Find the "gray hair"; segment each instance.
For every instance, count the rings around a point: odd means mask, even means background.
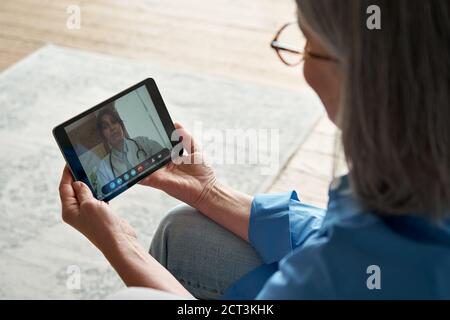
[[[450,202],[450,61],[450,1],[444,0],[297,0],[299,18],[306,26],[338,60],[342,77],[340,109],[337,122],[342,131],[342,144],[349,169],[352,187],[363,205],[381,215],[402,214],[426,215],[436,221],[448,217]],[[381,30],[369,30],[366,26],[367,8],[374,4],[381,8]]]

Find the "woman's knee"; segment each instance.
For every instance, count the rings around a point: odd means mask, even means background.
[[[194,208],[184,204],[181,204],[171,209],[161,221],[154,235],[149,251],[152,256],[159,261],[162,265],[167,266],[167,252],[168,246],[171,246],[170,242],[184,237],[184,242],[189,243],[189,239],[186,239],[187,233],[187,226],[194,227],[199,225],[199,221],[206,219],[201,213]]]
[[[186,226],[196,226],[201,220],[207,219],[204,215],[194,208],[184,204],[181,204],[169,210],[165,217],[162,220],[159,225],[155,234],[158,233],[166,237],[172,234],[176,234],[177,235],[184,230],[186,230]]]

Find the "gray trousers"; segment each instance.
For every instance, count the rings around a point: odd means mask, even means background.
[[[248,243],[222,227],[193,208],[183,204],[171,209],[161,222],[153,238],[149,252],[156,259],[175,276],[186,289],[198,299],[218,299],[229,286],[247,272],[262,264],[258,254]]]

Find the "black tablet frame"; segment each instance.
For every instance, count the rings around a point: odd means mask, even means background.
[[[172,160],[172,149],[180,142],[171,140],[172,135],[175,130],[174,125],[163,100],[156,84],[153,78],[148,78],[132,86],[76,116],[55,127],[52,131],[54,137],[73,176],[76,181],[81,181],[87,184],[97,199],[97,191],[93,189],[70,140],[65,129],[69,125],[98,110],[110,103],[131,92],[144,85],[145,85],[149,93],[151,99],[156,109],[168,137],[172,144],[171,157],[163,161],[158,163],[153,167],[146,171],[138,175],[138,178],[126,182],[118,189],[101,200],[107,202],[114,198],[141,180],[165,165]]]

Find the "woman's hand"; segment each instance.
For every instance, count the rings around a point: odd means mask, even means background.
[[[95,245],[99,248],[117,272],[127,286],[146,287],[153,288],[192,298],[189,292],[163,267],[145,250],[138,244],[136,233],[127,222],[114,214],[108,204],[94,198],[89,188],[82,182],[74,182],[71,174],[66,165],[59,188],[62,206],[62,217],[64,221],[82,233]]]
[[[207,199],[209,193],[216,183],[216,177],[211,167],[205,163],[202,153],[190,134],[179,124],[175,122],[175,127],[182,138],[183,147],[187,150],[188,153],[177,159],[176,163],[172,162],[156,171],[146,178],[140,181],[140,184],[150,186],[159,189],[176,198],[198,209],[200,205]]]
[[[71,174],[67,166],[64,169],[59,188],[62,207],[62,217],[64,221],[76,229],[84,235],[103,252],[110,249],[115,244],[121,241],[135,241],[137,237],[135,232],[127,222],[114,214],[108,204],[94,198],[90,189],[81,181],[74,182]]]
[[[174,124],[182,138],[183,146],[189,153],[177,159],[176,163],[172,162],[166,166],[158,170],[140,182],[141,184],[157,188],[197,209],[205,215],[237,235],[243,239],[248,241],[248,229],[251,203],[253,198],[218,182],[212,169],[204,161],[202,153],[190,134],[179,124]]]

